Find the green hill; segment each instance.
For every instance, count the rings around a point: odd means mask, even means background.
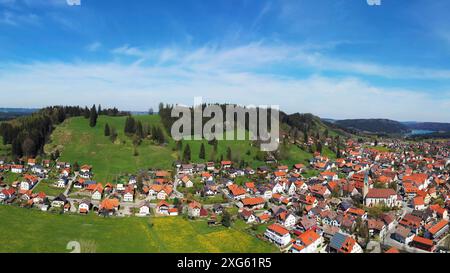
[[[89,127],[89,120],[83,117],[75,117],[67,119],[54,130],[44,150],[47,156],[56,150],[60,151],[60,161],[77,162],[80,166],[84,164],[92,165],[95,176],[94,179],[100,182],[114,182],[117,177],[129,173],[135,173],[141,169],[155,168],[166,169],[172,168],[173,162],[181,158],[186,145],[189,144],[191,152],[191,162],[204,162],[212,160],[217,161],[228,158],[227,148],[231,148],[231,159],[237,163],[243,161],[254,168],[265,164],[264,155],[252,141],[248,140],[237,141],[224,140],[218,141],[217,149],[214,153],[214,146],[205,140],[182,140],[182,150],[178,150],[175,142],[164,129],[159,115],[138,115],[133,117],[145,126],[159,126],[164,132],[167,141],[166,145],[160,145],[147,138],[136,148],[136,155],[132,137],[124,134],[125,122],[127,117],[123,116],[117,117],[101,115],[98,119],[96,127]],[[296,121],[302,116],[296,116],[290,120],[291,125],[283,123],[281,127],[282,131],[289,132],[308,123],[308,132],[311,136],[328,134],[331,138],[341,135],[340,131],[329,128],[316,117],[307,115],[307,121]],[[292,142],[292,137],[289,135],[290,141],[281,148],[282,152],[277,154],[280,163],[290,165],[297,163],[307,163],[312,155]],[[109,137],[104,136],[104,128],[106,123],[117,130],[118,136],[114,144]],[[335,153],[328,148],[324,146],[323,153],[331,158],[335,157]],[[205,147],[205,159],[199,159],[200,149],[202,142]],[[303,140],[303,132],[296,137]]]
[[[335,121],[335,124],[346,128],[359,130],[360,131],[372,133],[402,134],[408,132],[409,130],[407,126],[397,121],[385,119],[349,119],[345,120],[341,120]]]
[[[93,166],[96,180],[107,182],[112,180],[118,175],[126,173],[134,173],[140,169],[146,169],[150,167],[157,168],[170,168],[174,160],[176,160],[176,153],[166,146],[154,145],[151,140],[145,140],[137,147],[138,155],[134,157],[134,147],[131,138],[124,134],[125,121],[126,117],[121,117],[99,116],[96,127],[92,128],[89,125],[89,120],[82,117],[77,117],[68,119],[62,124],[58,126],[52,134],[50,143],[45,146],[46,154],[57,149],[61,152],[60,161],[77,162],[81,165],[84,164],[89,164]],[[104,136],[104,129],[106,122],[110,126],[116,128],[118,135],[117,139],[113,144],[109,137]],[[135,116],[135,118],[152,125],[156,125],[160,124],[159,116]]]

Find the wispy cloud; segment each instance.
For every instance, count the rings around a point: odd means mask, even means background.
[[[212,44],[202,47],[190,50],[174,47],[154,49],[143,49],[126,45],[116,48],[111,51],[113,54],[138,58],[140,62],[151,61],[163,63],[171,61],[176,61],[175,65],[180,64],[191,67],[207,69],[222,69],[226,68],[231,70],[244,71],[253,68],[265,68],[265,65],[280,66],[296,69],[306,68],[311,70],[312,73],[329,72],[340,72],[351,75],[373,76],[390,79],[407,79],[430,80],[438,79],[443,80],[450,80],[450,70],[408,66],[402,66],[388,65],[341,58],[331,57],[323,53],[321,49],[331,46],[326,44],[320,47],[307,44],[298,46],[282,45],[268,45],[261,42],[255,42],[244,45],[231,48],[223,48],[217,45]]]
[[[101,43],[97,41],[95,42],[94,42],[86,46],[86,50],[91,51],[89,52],[94,52],[101,48],[102,47],[102,43]]]
[[[3,11],[0,15],[0,24],[2,24],[12,26],[17,26],[25,24],[28,25],[38,25],[40,22],[40,18],[36,15],[32,13],[24,14],[8,11]]]
[[[96,63],[87,62],[71,63],[54,62],[50,63],[11,64],[0,66],[0,85],[5,92],[3,101],[8,102],[8,106],[40,106],[36,102],[48,104],[88,104],[96,103],[128,109],[139,109],[143,110],[160,102],[192,104],[194,96],[203,96],[208,102],[225,102],[260,105],[278,104],[283,109],[290,112],[310,112],[324,117],[347,118],[359,117],[363,118],[376,117],[402,120],[443,121],[450,121],[450,92],[441,92],[439,97],[433,96],[426,90],[410,90],[406,88],[385,88],[374,85],[356,76],[334,77],[326,77],[319,73],[302,76],[289,76],[272,73],[259,73],[256,68],[275,66],[288,62],[301,63],[293,57],[299,55],[298,51],[289,47],[275,46],[266,46],[261,43],[253,43],[235,48],[221,48],[217,46],[207,46],[191,50],[172,48],[155,49],[151,50],[128,46],[119,47],[112,51],[115,55],[149,60],[141,63],[116,62]],[[366,73],[383,75],[378,69],[355,66],[348,68]],[[433,77],[441,74],[446,77],[446,72],[432,71]],[[319,67],[329,65],[329,63],[320,63]],[[14,94],[23,94],[19,98]]]

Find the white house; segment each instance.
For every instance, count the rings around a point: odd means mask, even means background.
[[[181,179],[182,184],[183,182],[184,187],[189,188],[193,187],[193,183],[190,179],[189,176],[185,175],[187,176],[183,176]]]
[[[94,200],[101,200],[102,196],[102,193],[100,191],[96,190],[93,192],[91,199],[92,198]]]
[[[295,242],[292,246],[290,250],[290,252],[295,253],[317,253],[319,252],[322,245],[323,245],[324,239],[321,235],[317,234],[314,230],[310,229],[302,234],[298,236],[298,237]]]
[[[268,239],[277,245],[281,247],[284,247],[290,244],[291,240],[291,237],[288,230],[282,226],[278,224],[273,224],[269,226],[268,226],[264,234],[267,239]]]
[[[277,193],[282,193],[284,192],[284,188],[282,184],[281,183],[277,183],[273,186],[272,191],[272,193],[276,194]]]
[[[132,192],[128,192],[123,195],[123,200],[126,202],[133,202],[133,200],[134,196],[133,196]]]
[[[148,204],[146,204],[142,205],[139,209],[139,213],[140,215],[144,215],[145,216],[150,214],[150,208]]]
[[[30,184],[28,181],[24,181],[20,183],[20,190],[30,190],[31,185]]]
[[[11,172],[13,173],[17,173],[21,174],[23,171],[23,166],[21,165],[12,165],[11,168]]]
[[[201,206],[199,202],[194,201],[190,203],[189,202],[188,209],[188,215],[192,217],[198,217],[200,216]]]
[[[80,213],[85,213],[87,214],[89,212],[90,204],[88,201],[83,201],[79,204],[78,211]]]
[[[59,179],[56,184],[57,187],[60,188],[65,188],[66,184],[66,180],[64,179]]]
[[[294,227],[296,223],[296,217],[292,214],[288,214],[283,220],[282,218],[282,222],[283,226],[289,229]]]

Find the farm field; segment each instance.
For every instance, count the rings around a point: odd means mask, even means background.
[[[197,253],[208,252],[232,252],[236,253],[247,252],[276,252],[277,248],[248,234],[239,229],[219,227],[209,228],[204,220],[189,221],[179,217],[140,218],[136,217],[122,218],[102,218],[92,214],[87,216],[73,215],[58,215],[32,210],[8,206],[0,206],[0,240],[9,244],[0,244],[0,252],[17,252],[21,253],[46,252],[71,252],[66,249],[68,241],[80,241],[82,251],[88,247],[89,251],[102,252],[129,252],[150,253],[193,252]]]

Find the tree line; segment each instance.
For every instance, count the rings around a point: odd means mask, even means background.
[[[7,122],[0,123],[0,135],[2,136],[4,145],[11,144],[11,153],[13,157],[20,157],[25,156],[34,157],[44,152],[44,147],[55,127],[63,122],[68,118],[72,117],[83,116],[90,119],[90,126],[96,126],[96,122],[99,114],[115,116],[130,114],[129,113],[120,111],[116,108],[106,109],[101,109],[101,105],[97,109],[94,105],[90,110],[86,107],[74,106],[52,106],[44,108],[28,116],[21,117]]]

